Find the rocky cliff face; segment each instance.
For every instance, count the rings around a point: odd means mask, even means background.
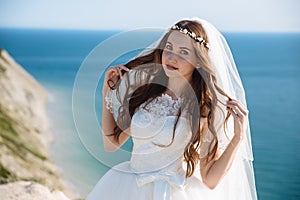
[[[43,88],[39,85],[37,81],[12,59],[5,50],[0,50],[0,185],[0,199],[44,199],[36,196],[31,197],[20,191],[29,191],[31,187],[37,188],[46,193],[51,195],[50,191],[61,190],[73,197],[71,192],[67,190],[55,167],[48,159],[47,147],[51,139],[51,134],[48,129],[48,123],[45,105],[47,101],[47,94]],[[53,199],[67,199],[63,194],[57,195],[53,192]],[[20,192],[16,195],[19,197],[14,196],[14,192]],[[39,192],[31,192],[30,194],[34,195]],[[44,191],[48,189],[48,193]],[[27,196],[30,198],[25,198]]]
[[[39,184],[32,182],[18,181],[16,182],[0,185],[0,189],[1,199],[10,200],[17,200],[15,199],[22,200],[70,200],[60,191],[54,190],[56,191],[51,191],[46,187],[40,184]]]

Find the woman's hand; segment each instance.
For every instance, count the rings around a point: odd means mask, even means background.
[[[234,136],[239,142],[242,141],[245,135],[248,117],[248,111],[243,104],[242,105],[239,101],[231,99],[227,101],[227,111],[232,114],[232,115],[234,119]]]
[[[123,77],[123,73],[122,72],[123,70],[127,72],[129,71],[129,69],[123,65],[118,65],[116,66],[112,66],[106,71],[105,76],[103,87],[103,93],[106,93],[107,89],[111,88],[115,86],[119,79]]]

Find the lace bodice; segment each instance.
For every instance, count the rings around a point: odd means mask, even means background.
[[[133,115],[131,127],[131,135],[133,139],[135,153],[140,153],[141,146],[150,148],[153,147],[152,151],[156,151],[158,147],[152,145],[155,144],[168,145],[172,140],[173,128],[178,111],[183,101],[182,98],[175,100],[168,94],[163,94],[157,97],[148,103],[146,102],[141,105],[136,113]],[[215,125],[217,133],[218,147],[222,154],[228,145],[230,140],[233,136],[233,126],[232,118],[230,118],[227,124],[227,131],[224,135],[224,123],[219,120]],[[116,96],[115,90],[108,92],[105,98],[106,100],[106,107],[113,113],[115,120],[117,120],[118,110],[122,103],[119,100]],[[182,128],[185,133],[189,132],[191,127],[188,121],[189,115],[185,109],[182,109],[181,117],[175,131],[179,131]],[[200,154],[200,157],[205,157],[209,151],[209,147],[213,141],[214,137],[210,131],[206,131],[204,134],[203,143]],[[223,113],[220,111],[215,114],[217,119],[218,118],[222,119]],[[183,133],[177,133],[178,138]],[[188,143],[182,143],[180,146],[186,145]],[[202,124],[206,119],[201,119]],[[164,134],[160,133],[164,130]],[[122,100],[122,93],[120,98]],[[176,145],[176,141],[175,143],[171,145]],[[181,138],[182,142],[183,138]],[[150,141],[143,141],[148,140]]]
[[[131,123],[131,135],[134,143],[131,161],[132,168],[137,171],[146,171],[157,170],[169,165],[183,156],[184,150],[191,137],[191,129],[187,119],[182,116],[179,120],[176,129],[173,142],[172,142],[174,123],[175,125],[176,116],[181,104],[182,99],[174,100],[167,94],[164,94],[156,98],[148,104],[144,103],[133,116]]]
[[[131,122],[130,131],[133,142],[133,148],[131,160],[132,169],[139,172],[146,171],[151,171],[163,168],[164,167],[183,157],[184,150],[192,135],[191,128],[184,111],[183,111],[177,124],[173,142],[172,141],[174,124],[175,124],[177,114],[182,103],[182,99],[173,100],[171,96],[167,94],[162,94],[151,101],[143,103],[135,113],[132,118]],[[117,118],[116,113],[120,104],[117,100],[115,93],[109,92],[106,97],[106,106],[114,115],[115,119]]]
[[[157,117],[164,116],[175,116],[179,110],[180,106],[182,102],[182,98],[179,98],[175,100],[169,95],[167,94],[161,94],[163,95],[159,96],[150,102],[150,104],[147,104],[146,102],[139,107],[145,110],[147,110]]]

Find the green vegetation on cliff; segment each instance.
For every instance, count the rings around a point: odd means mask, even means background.
[[[21,181],[38,183],[47,187],[50,191],[59,190],[66,192],[71,196],[73,195],[67,187],[57,171],[56,167],[52,164],[48,158],[48,146],[51,140],[51,133],[49,132],[47,111],[46,110],[46,105],[48,97],[47,93],[39,83],[18,64],[9,55],[6,51],[0,49],[0,185],[3,189],[6,185],[9,187],[7,183],[17,182]]]

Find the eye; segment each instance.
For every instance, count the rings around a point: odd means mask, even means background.
[[[172,50],[173,49],[171,45],[167,44],[166,43],[165,49]]]
[[[187,55],[189,54],[189,52],[185,50],[181,50],[180,53],[180,54]]]

